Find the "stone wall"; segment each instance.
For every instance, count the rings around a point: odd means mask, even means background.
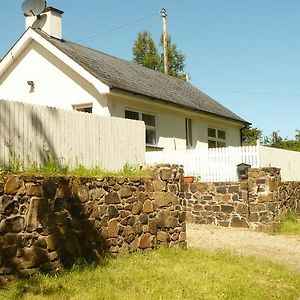
[[[280,169],[276,168],[262,168],[260,169],[250,169],[248,175],[248,179],[240,182],[230,183],[203,183],[181,184],[181,197],[185,198],[187,209],[187,222],[202,224],[213,224],[228,227],[238,227],[251,228],[260,231],[273,231],[276,225],[285,215],[287,211],[292,211],[300,214],[300,182],[281,182]]]
[[[248,198],[247,183],[240,184],[238,183],[195,183],[189,184],[183,183],[181,186],[181,190],[184,194],[186,200],[187,212],[187,222],[199,224],[213,224],[227,227],[231,226],[236,227],[249,227],[248,218]]]
[[[160,244],[172,245],[185,244],[186,236],[185,210],[178,195],[180,178],[183,171],[179,166],[158,166],[153,171],[152,178],[100,178],[46,177],[0,175],[0,276],[8,277],[12,275],[27,276],[43,271],[48,272],[58,270],[63,266],[68,267],[78,258],[99,260],[105,252],[115,255],[119,254],[156,248]]]

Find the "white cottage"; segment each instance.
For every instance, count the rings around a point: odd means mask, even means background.
[[[101,115],[143,120],[146,125],[146,140],[147,150],[199,148],[231,146],[240,146],[241,140],[241,129],[250,124],[205,94],[189,83],[147,68],[62,39],[62,11],[48,6],[39,18],[26,15],[26,31],[10,50],[0,63],[0,99],[19,101],[35,104],[51,106],[59,108],[82,111]]]

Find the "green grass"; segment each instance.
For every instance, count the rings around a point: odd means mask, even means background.
[[[276,232],[284,234],[296,235],[300,235],[300,218],[295,213],[289,212],[286,216],[284,220],[278,225]]]
[[[115,259],[106,259],[101,266],[76,266],[70,271],[57,276],[41,275],[26,281],[20,281],[13,283],[0,292],[0,299],[83,299],[87,300],[94,299],[147,299],[257,299],[296,299],[300,297],[300,273],[294,273],[282,266],[251,257],[244,257],[236,256],[227,252],[209,253],[196,250],[172,249],[163,248],[156,251],[133,254]]]
[[[66,176],[89,177],[149,177],[149,171],[144,169],[140,170],[140,168],[126,164],[124,166],[121,170],[114,172],[109,171],[102,169],[99,167],[89,168],[79,165],[74,168],[70,168],[67,166],[60,166],[55,160],[51,160],[42,166],[36,164],[32,164],[31,168],[11,168],[6,169],[0,167],[0,172],[4,173],[23,174],[27,175],[48,176]]]

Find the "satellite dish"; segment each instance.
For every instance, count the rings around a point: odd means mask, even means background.
[[[22,5],[22,10],[25,15],[30,16],[38,16],[45,10],[46,6],[46,1],[44,0],[25,0]]]

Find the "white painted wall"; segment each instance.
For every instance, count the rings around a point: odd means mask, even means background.
[[[73,104],[89,103],[93,103],[93,113],[104,116],[110,115],[107,105],[107,99],[105,94],[100,94],[94,86],[44,48],[33,40],[29,45],[13,63],[0,78],[0,99],[19,101],[29,103],[49,106],[71,110]],[[34,81],[34,90],[32,91],[27,83],[29,81]]]
[[[260,146],[259,150],[260,154],[260,167],[274,167],[281,168],[281,176],[283,181],[300,181],[300,152],[292,151]]]
[[[227,135],[227,146],[240,146],[240,131],[241,125],[233,122],[228,122],[218,118],[201,115],[180,109],[175,108],[171,105],[164,105],[160,104],[156,101],[146,101],[143,97],[122,95],[120,94],[108,94],[110,115],[118,117],[124,117],[125,109],[134,110],[151,114],[156,115],[156,132],[158,140],[158,147],[170,150],[179,150],[186,149],[185,130],[185,117],[193,119],[193,149],[206,149],[208,137],[207,134],[207,130],[209,126],[220,128],[225,130]]]

